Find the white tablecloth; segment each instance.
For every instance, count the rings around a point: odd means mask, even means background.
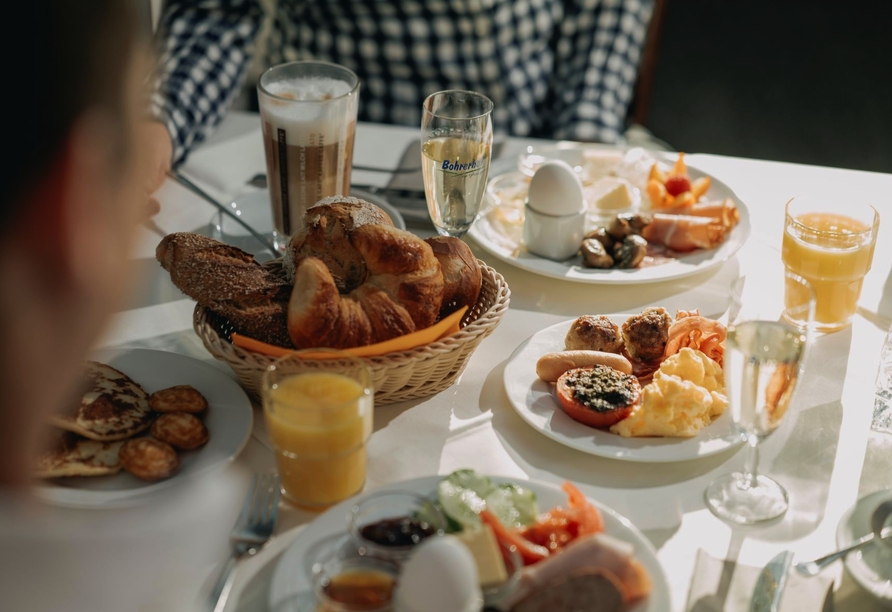
[[[496,331],[480,345],[457,384],[431,398],[378,408],[370,446],[367,490],[396,481],[472,466],[483,472],[559,483],[569,478],[588,494],[629,518],[653,541],[671,586],[673,611],[684,610],[698,548],[715,557],[760,567],[781,550],[793,549],[801,560],[833,551],[838,520],[860,495],[889,485],[892,439],[870,431],[875,373],[882,340],[892,320],[892,294],[888,289],[892,255],[892,217],[882,220],[872,271],[867,276],[857,316],[849,329],[817,339],[789,417],[762,447],[760,470],[781,480],[791,494],[791,509],[779,523],[757,528],[732,527],[714,517],[704,506],[703,489],[712,479],[741,465],[742,454],[732,452],[689,462],[647,465],[597,458],[567,448],[535,432],[514,413],[503,390],[502,376],[507,358],[532,332],[579,314],[637,312],[650,305],[674,308],[700,308],[704,314],[719,315],[725,309],[728,284],[739,275],[779,269],[784,202],[796,194],[813,192],[838,197],[841,208],[848,201],[869,201],[888,217],[892,177],[888,175],[691,153],[688,162],[726,182],[748,206],[754,230],[737,257],[710,272],[679,281],[636,286],[600,286],[571,283],[538,276],[500,262],[477,248],[477,254],[499,269],[512,289],[511,306]],[[163,210],[142,233],[135,266],[146,283],[133,308],[118,315],[101,344],[161,348],[215,363],[191,331],[192,300],[184,299],[154,262],[154,248],[163,233],[204,228],[214,211],[200,199],[168,180],[158,196]],[[252,190],[245,180],[265,170],[257,116],[237,113],[228,118],[215,138],[193,154],[183,171],[224,200]],[[406,145],[418,136],[417,129],[361,124],[357,129],[355,164],[394,167]],[[284,535],[242,568],[237,589],[245,610],[265,602],[265,584],[276,555],[294,535]],[[249,471],[274,469],[261,413],[256,408],[253,438],[233,467]],[[838,609],[871,609],[873,603],[836,567],[832,569],[842,586],[837,594]],[[282,534],[312,519],[312,515],[282,504],[278,533]],[[354,171],[354,183],[385,183],[386,175]],[[527,142],[511,139],[502,155],[516,155]]]

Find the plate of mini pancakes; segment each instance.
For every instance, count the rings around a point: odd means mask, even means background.
[[[146,349],[118,349],[98,352],[83,364],[81,388],[63,409],[48,420],[45,446],[33,468],[42,482],[35,489],[44,500],[61,505],[87,507],[108,507],[137,505],[156,492],[225,465],[240,453],[250,437],[253,424],[253,410],[247,395],[235,381],[214,366],[180,354]]]

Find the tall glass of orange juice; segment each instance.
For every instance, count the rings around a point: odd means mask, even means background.
[[[294,504],[311,509],[323,509],[362,490],[366,476],[366,445],[372,431],[373,409],[373,392],[371,371],[365,362],[346,353],[327,349],[310,349],[295,352],[274,362],[264,374],[262,388],[264,412],[281,479],[283,495]]]
[[[873,207],[862,203],[822,202],[814,199],[797,197],[790,200],[786,206],[782,253],[782,258],[786,268],[808,280],[814,288],[816,296],[815,329],[824,332],[832,332],[848,326],[856,309],[864,278],[871,266],[879,223],[879,215]]]

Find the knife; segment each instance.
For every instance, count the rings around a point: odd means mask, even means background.
[[[794,555],[791,551],[785,551],[772,558],[766,566],[761,570],[754,589],[750,605],[750,612],[778,612],[789,569]]]
[[[215,207],[223,214],[231,218],[245,229],[271,253],[274,258],[279,257],[282,255],[270,241],[251,226],[229,208],[216,200],[205,191],[189,179],[179,172],[175,170],[168,170],[167,175]]]
[[[369,184],[351,184],[351,188],[368,192],[383,197],[407,219],[430,222],[429,214],[427,209],[425,193],[423,189],[383,187]],[[260,188],[267,188],[267,179],[266,174],[257,174],[246,183]]]

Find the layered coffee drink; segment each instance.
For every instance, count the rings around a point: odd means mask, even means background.
[[[304,212],[324,197],[349,194],[359,86],[357,77],[351,71],[336,65],[317,62],[296,62],[272,68],[262,76],[258,88],[269,186],[277,246],[286,243],[291,234],[299,229]]]

